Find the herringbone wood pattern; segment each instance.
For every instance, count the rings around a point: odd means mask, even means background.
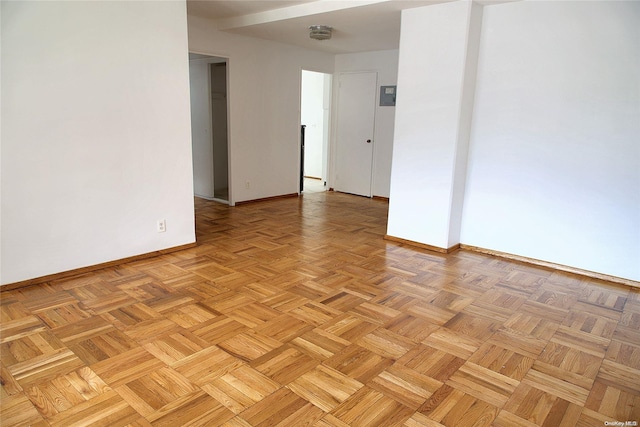
[[[1,293],[1,425],[208,426],[602,426],[611,421],[640,421],[640,290],[464,251],[443,255],[384,241],[387,202],[334,193],[315,193],[296,199],[273,200],[233,208],[196,199],[198,247],[51,283]]]

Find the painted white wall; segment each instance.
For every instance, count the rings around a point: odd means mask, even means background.
[[[329,106],[324,104],[325,82],[325,74],[304,70],[302,70],[301,113],[301,124],[306,125],[305,132],[305,156],[304,160],[305,166],[304,170],[305,176],[319,178],[323,178],[323,145],[326,137],[325,126],[325,111],[328,111]]]
[[[466,194],[461,238],[463,243],[640,281],[640,25],[640,3],[636,2],[519,2],[485,7]]]
[[[391,163],[394,136],[395,107],[389,106],[379,106],[379,94],[376,101],[374,140],[372,193],[374,196],[389,197],[390,189]],[[396,85],[398,74],[398,50],[386,50],[351,54],[340,54],[335,56],[335,73],[366,71],[374,71],[378,73],[378,87]],[[338,82],[334,78],[334,100],[337,100]],[[330,177],[329,187],[333,187],[334,180]],[[335,133],[332,138],[335,142]],[[338,108],[333,108],[336,113]]]
[[[398,76],[398,87],[391,182],[391,191],[387,235],[442,248],[448,248],[460,242],[450,240],[457,235],[451,231],[452,207],[456,190],[464,190],[455,186],[455,180],[464,176],[464,170],[456,170],[456,166],[465,167],[457,162],[458,156],[466,156],[464,141],[460,141],[462,106],[464,91],[467,42],[472,8],[471,2],[463,1],[428,6],[403,11]]]
[[[333,73],[334,55],[269,41],[217,31],[212,21],[188,15],[189,31],[189,49],[193,52],[228,58],[230,117],[229,142],[231,178],[230,183],[230,203],[280,195],[297,193],[299,184],[299,137],[301,69]]]
[[[200,197],[211,199],[214,197],[214,168],[212,134],[212,116],[210,94],[209,69],[209,63],[207,59],[197,59],[189,61],[191,121],[193,164],[194,194]]]
[[[1,2],[2,60],[1,164],[2,220],[2,283],[6,284],[194,242],[193,197],[189,111],[186,8],[184,2],[53,2]],[[156,225],[158,219],[166,219],[167,232],[157,234]]]

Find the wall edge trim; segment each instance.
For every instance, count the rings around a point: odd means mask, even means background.
[[[575,267],[568,266],[561,264],[513,254],[484,248],[465,244],[460,244],[460,248],[464,250],[486,254],[534,265],[575,274],[589,278],[602,280],[632,287],[640,288],[640,282],[629,279],[619,277],[591,271]]]
[[[30,286],[58,280],[66,279],[88,273],[122,264],[146,259],[187,249],[198,246],[196,242],[186,244],[177,246],[150,252],[120,259],[97,264],[43,276],[7,284],[0,286],[0,292],[14,290]]]
[[[389,235],[385,235],[384,240],[390,241],[403,244],[420,248],[435,252],[447,254],[454,252],[461,248],[459,243],[448,248],[443,248],[422,243],[393,236]]]
[[[297,193],[288,193],[290,194],[286,194],[280,195],[267,197],[263,198],[253,199],[241,201],[237,201],[235,202],[235,206],[244,205],[254,203],[274,200],[288,198],[297,197],[300,195]]]

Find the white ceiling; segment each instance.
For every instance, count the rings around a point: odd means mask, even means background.
[[[400,16],[401,10],[450,0],[223,0],[187,0],[187,10],[190,15],[211,19],[219,30],[291,44],[332,53],[346,53],[392,49],[398,48],[400,32]],[[334,29],[331,40],[319,41],[310,39],[308,26],[317,25],[330,25]]]

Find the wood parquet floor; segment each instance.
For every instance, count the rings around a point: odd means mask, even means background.
[[[1,405],[1,426],[290,426],[523,426],[603,426],[614,421],[640,421],[640,290],[466,251],[443,255],[384,241],[387,202],[330,192],[233,207],[196,199],[198,247],[58,281],[2,293],[0,349]]]

